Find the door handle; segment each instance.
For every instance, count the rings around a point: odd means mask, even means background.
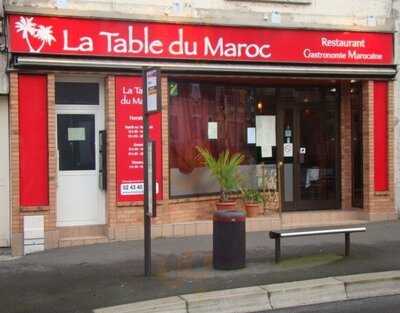
[[[304,147],[300,147],[299,152],[299,163],[302,164],[304,163],[305,159],[306,152],[306,148]]]
[[[282,173],[283,163],[281,160],[278,164],[278,170],[277,172],[279,197],[279,211],[280,219],[282,218],[283,202],[283,196],[282,179]]]

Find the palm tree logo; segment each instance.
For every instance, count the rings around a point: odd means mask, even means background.
[[[25,17],[21,16],[19,21],[15,25],[17,33],[21,33],[22,37],[26,42],[29,48],[29,52],[37,53],[41,51],[45,44],[51,46],[52,42],[56,40],[53,34],[52,26],[37,25],[33,20],[33,17]],[[35,49],[32,44],[31,38],[36,38],[41,42],[39,47]]]

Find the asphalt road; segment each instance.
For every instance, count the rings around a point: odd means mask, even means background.
[[[306,306],[297,308],[283,309],[264,312],[267,313],[336,313],[396,313],[400,312],[400,295],[395,296],[391,296],[371,298],[349,301],[340,302],[336,302],[318,305]]]

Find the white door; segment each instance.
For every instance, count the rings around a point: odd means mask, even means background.
[[[99,132],[104,129],[103,85],[100,81],[80,80],[69,80],[56,81],[57,129],[58,169],[57,200],[57,226],[71,226],[105,224],[105,192],[99,188],[99,167],[100,163],[99,142]]]
[[[0,247],[6,247],[10,246],[10,216],[9,193],[9,150],[8,121],[8,101],[7,97],[0,96],[0,145],[2,148],[0,155]]]

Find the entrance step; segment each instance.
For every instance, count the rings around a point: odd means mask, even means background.
[[[74,226],[62,227],[58,227],[59,235],[60,238],[75,237],[96,236],[105,236],[106,234],[106,230],[105,225],[88,225],[84,226]]]
[[[106,235],[106,230],[105,225],[88,225],[84,226],[76,226],[60,227],[58,228],[59,234],[59,247],[66,247],[75,246],[88,245],[108,242],[109,241]]]
[[[4,261],[8,261],[13,260],[19,258],[19,257],[12,256],[11,249],[12,248],[0,248],[0,262]]]
[[[65,237],[60,239],[59,242],[59,247],[64,247],[79,246],[97,244],[101,243],[105,243],[109,241],[107,237],[105,236],[82,236],[80,237]]]

